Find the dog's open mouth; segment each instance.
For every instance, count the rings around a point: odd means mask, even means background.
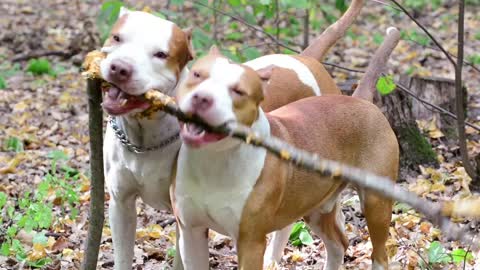
[[[201,127],[194,124],[186,123],[181,123],[181,129],[180,134],[183,141],[186,144],[193,147],[200,147],[207,144],[219,141],[226,137],[228,135],[217,134],[208,132]]]
[[[102,105],[104,109],[108,114],[113,115],[120,115],[128,113],[136,109],[138,109],[142,111],[147,109],[150,107],[150,103],[142,96],[138,96],[130,95],[126,93],[117,87],[112,85],[108,87],[105,91],[106,91]]]

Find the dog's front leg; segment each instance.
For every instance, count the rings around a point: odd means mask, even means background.
[[[184,269],[187,270],[209,270],[209,261],[208,238],[208,228],[202,227],[196,227],[196,228],[181,226],[180,224],[179,229],[180,236],[179,239],[179,248]]]
[[[136,222],[135,195],[130,195],[132,196],[125,197],[121,200],[112,196],[109,205],[109,220],[111,228],[114,251],[114,263],[115,261],[114,270],[131,270],[133,261],[136,230]]]
[[[263,256],[265,252],[266,244],[266,235],[254,232],[250,232],[241,234],[237,243],[238,257],[238,270],[263,270]]]
[[[176,251],[173,263],[173,270],[184,270],[179,247],[180,247],[180,242],[179,227],[177,223],[176,225],[176,238],[175,251]]]

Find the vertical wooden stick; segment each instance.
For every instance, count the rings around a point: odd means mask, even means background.
[[[89,216],[89,222],[88,235],[86,243],[85,257],[82,266],[82,270],[92,270],[97,269],[97,264],[100,245],[104,221],[104,178],[103,155],[103,113],[101,107],[102,98],[101,83],[101,79],[87,79],[87,85],[89,116],[90,155],[91,185],[91,196]]]

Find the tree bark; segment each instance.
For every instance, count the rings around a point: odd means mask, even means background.
[[[476,172],[469,159],[468,151],[467,146],[467,140],[465,132],[465,111],[463,102],[464,98],[462,75],[464,52],[464,30],[465,0],[459,0],[459,7],[458,30],[458,47],[457,62],[455,68],[456,99],[457,127],[460,151],[463,165],[465,169],[469,176],[473,179],[472,183],[476,186],[480,185],[480,179],[478,179]]]
[[[103,155],[103,113],[101,107],[102,98],[101,83],[101,79],[87,79],[87,85],[89,116],[90,155],[91,185],[91,196],[89,216],[89,222],[88,235],[86,243],[85,257],[82,266],[82,270],[92,270],[97,268],[97,264],[100,245],[104,221],[104,178]]]

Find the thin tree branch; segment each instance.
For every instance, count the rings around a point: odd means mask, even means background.
[[[386,6],[393,9],[400,11],[402,11],[402,10],[387,3],[383,1],[377,0],[370,0],[370,1],[381,4],[382,5]]]
[[[455,67],[456,103],[457,125],[458,136],[461,156],[463,165],[465,169],[468,174],[473,180],[475,182],[479,181],[477,178],[476,172],[469,159],[467,145],[467,141],[465,131],[465,124],[464,93],[462,74],[463,65],[462,65],[464,54],[464,26],[465,0],[459,0],[459,7],[458,30],[458,63]]]
[[[299,51],[298,50],[279,41],[276,37],[257,26],[249,23],[242,18],[233,15],[219,9],[210,6],[198,1],[193,0],[192,2],[197,5],[205,7],[225,16],[226,16],[243,24],[249,28],[258,32],[260,32],[267,36],[268,38],[274,42],[279,46],[286,49],[290,50],[294,52],[299,53]]]
[[[431,103],[419,97],[409,89],[405,86],[399,83],[395,82],[397,87],[402,91],[403,91],[412,97],[420,102],[425,106],[428,106],[437,110],[441,113],[446,115],[456,120],[457,120],[457,116],[453,113],[445,109]],[[469,122],[465,122],[465,125],[469,126],[473,128],[478,131],[480,131],[480,127],[476,125]],[[387,76],[386,74],[382,74],[383,76]]]
[[[276,31],[275,36],[277,40],[280,40],[280,20],[279,1],[277,0],[275,0],[275,17],[274,22],[276,29]],[[277,47],[276,52],[279,53],[280,49],[280,47],[277,43]]]
[[[88,106],[89,108],[89,125],[90,147],[90,160],[91,182],[91,196],[89,216],[89,221],[88,234],[86,242],[85,258],[82,264],[82,270],[97,269],[97,263],[104,221],[104,179],[103,156],[103,112],[100,105],[102,100],[101,86],[102,80],[94,78],[87,79]]]
[[[456,62],[444,48],[437,40],[428,30],[426,27],[425,27],[417,20],[400,4],[395,0],[391,0],[394,4],[404,12],[417,26],[421,28],[424,32],[445,55],[454,67],[455,65],[456,67]]]
[[[409,42],[414,43],[419,46],[426,48],[433,49],[431,50],[442,51],[438,48],[433,46],[425,45],[422,44],[412,39],[402,39]],[[464,65],[469,66],[475,70],[475,71],[480,72],[480,68],[479,68],[472,63],[468,61],[465,60],[463,61]],[[457,59],[457,56],[451,53],[449,53],[449,55],[456,59]]]
[[[304,50],[308,47],[309,43],[309,39],[310,31],[309,27],[310,27],[309,9],[307,8],[308,9],[304,9],[305,14],[303,22],[303,30],[304,28],[303,35],[303,44],[302,49]]]

